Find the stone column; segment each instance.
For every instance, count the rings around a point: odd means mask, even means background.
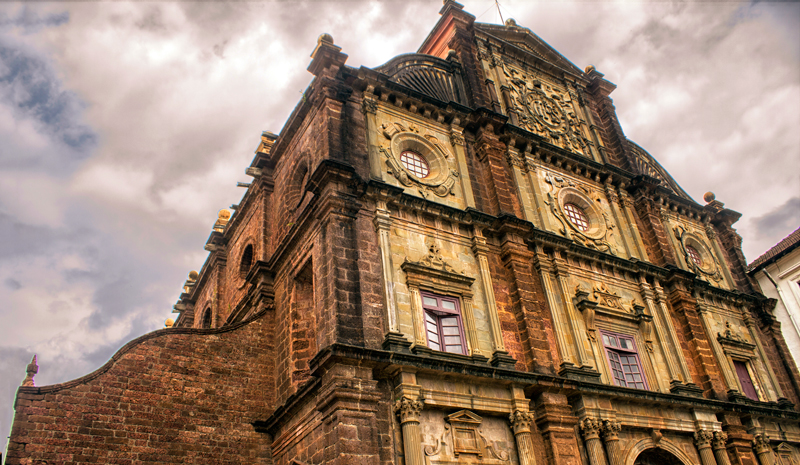
[[[717,465],[731,465],[727,452],[726,446],[727,440],[727,434],[723,432],[715,431],[713,434],[712,447],[714,455],[716,459]]]
[[[600,439],[601,423],[600,419],[589,418],[585,418],[580,424],[584,438],[590,465],[608,465],[603,449],[602,443]]]
[[[515,438],[520,465],[536,465],[534,453],[534,449],[531,432],[531,425],[534,420],[534,416],[531,412],[516,410],[510,414],[509,419]]]
[[[403,396],[400,400],[396,401],[394,408],[396,413],[399,415],[402,430],[405,464],[410,465],[425,465],[419,424],[420,416],[423,406],[423,401],[419,399]]]
[[[717,465],[711,446],[711,442],[713,438],[713,434],[711,431],[703,430],[699,430],[694,434],[695,443],[700,455],[702,465]]]
[[[619,433],[621,430],[621,424],[615,420],[603,420],[601,430],[608,457],[609,465],[623,465],[623,459],[622,452],[619,445]]]
[[[761,465],[776,465],[775,457],[769,443],[769,439],[767,435],[761,434],[755,434],[752,444],[755,452]]]

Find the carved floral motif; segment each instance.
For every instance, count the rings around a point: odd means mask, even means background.
[[[410,421],[419,422],[420,415],[424,405],[424,401],[421,399],[414,399],[404,395],[402,398],[396,401],[394,407],[395,413],[399,415],[401,423],[405,423]]]

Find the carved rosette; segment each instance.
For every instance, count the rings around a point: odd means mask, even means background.
[[[591,418],[585,418],[580,424],[581,431],[584,437],[587,441],[593,439],[599,439],[599,436],[602,429],[602,423],[599,419]]]
[[[713,433],[712,448],[715,449],[725,449],[728,437],[726,433],[720,431],[716,431]]]
[[[613,420],[603,420],[601,430],[603,437],[606,441],[612,441],[620,439],[618,436],[621,430],[621,425],[619,421]]]
[[[698,430],[694,435],[695,444],[698,449],[706,448],[707,447],[711,447],[711,441],[713,440],[714,436],[711,431],[703,430]]]
[[[395,412],[400,418],[400,423],[414,422],[419,423],[420,415],[424,405],[424,401],[421,399],[414,399],[407,396],[404,396],[395,402],[394,408]]]
[[[516,435],[520,433],[527,432],[531,432],[531,426],[534,420],[534,415],[530,412],[525,412],[518,410],[516,410],[510,414],[509,418],[512,428],[514,434]]]

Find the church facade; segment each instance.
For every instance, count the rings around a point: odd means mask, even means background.
[[[800,465],[800,378],[773,314],[774,300],[762,296],[748,274],[734,222],[741,216],[707,194],[705,206],[694,202],[648,152],[625,137],[609,94],[616,88],[591,66],[581,71],[524,26],[480,24],[456,2],[447,0],[439,13],[442,17],[416,53],[399,56],[374,69],[346,66],[347,57],[327,33],[320,37],[309,67],[314,79],[279,135],[265,132],[247,174],[254,179],[232,215],[223,210],[206,244],[209,256],[199,273],[192,273],[175,308],[179,315],[174,325],[131,341],[99,370],[65,384],[34,386],[35,363],[18,394],[6,463],[183,463],[439,465],[671,465]]]

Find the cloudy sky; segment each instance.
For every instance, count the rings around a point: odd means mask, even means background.
[[[244,175],[263,130],[278,132],[312,77],[306,70],[319,33],[329,32],[349,56],[347,65],[374,67],[396,55],[415,51],[437,20],[441,2],[346,2],[180,3],[70,3],[0,4],[0,439],[1,448],[8,433],[14,393],[34,352],[39,356],[38,386],[65,381],[95,370],[129,339],[163,326],[188,271],[200,268],[207,254],[202,249],[219,210],[239,201],[243,191],[235,183],[250,179]],[[655,156],[695,200],[711,189],[726,206],[744,214],[737,225],[749,262],[800,225],[800,3],[535,2],[503,0],[502,13],[534,31],[582,69],[591,63],[619,88],[612,94],[625,133]],[[492,0],[462,2],[481,22],[501,22]]]

